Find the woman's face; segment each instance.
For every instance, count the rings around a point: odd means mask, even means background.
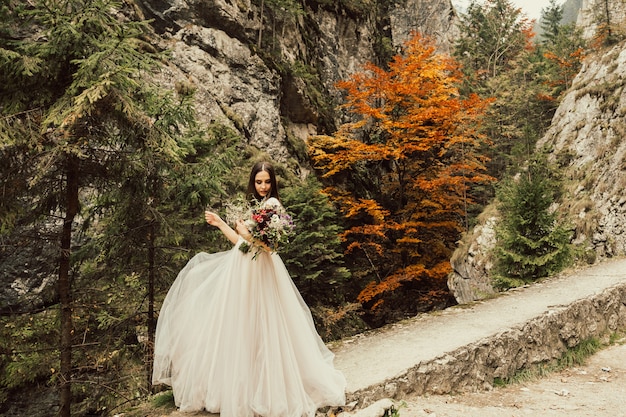
[[[259,171],[255,176],[255,189],[258,194],[262,197],[266,197],[270,193],[271,189],[271,181],[270,174],[265,171]]]

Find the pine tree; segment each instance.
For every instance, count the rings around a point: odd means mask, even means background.
[[[465,14],[461,16],[461,22],[460,26],[461,34],[455,45],[455,57],[464,64],[464,71],[468,81],[480,82],[486,79],[494,78],[511,67],[522,52],[528,48],[532,30],[532,24],[522,13],[519,8],[515,8],[509,0],[487,0],[482,4],[475,0],[472,0]]]
[[[563,14],[563,7],[556,4],[555,0],[551,0],[550,6],[542,11],[542,26],[543,30],[542,37],[539,47],[540,52],[547,61],[541,72],[541,76],[544,80],[544,85],[549,87],[544,97],[557,103],[564,91],[568,88],[581,67],[587,46],[582,34],[582,30],[572,23],[564,25],[561,22]]]
[[[563,13],[563,5],[558,5],[555,0],[550,0],[548,7],[542,10],[541,17],[541,21],[542,35],[541,33],[542,43],[553,42],[556,37],[558,37],[562,25]]]
[[[119,19],[123,3],[113,0],[36,0],[23,9],[11,1],[3,26],[2,55],[3,93],[0,98],[2,113],[0,136],[4,170],[10,174],[3,182],[12,186],[10,197],[18,202],[1,206],[11,221],[3,224],[3,231],[20,222],[30,224],[59,219],[60,243],[58,270],[58,292],[60,307],[60,368],[58,376],[62,417],[70,416],[72,372],[72,349],[74,334],[73,314],[75,307],[72,285],[79,270],[74,245],[76,226],[87,227],[92,206],[83,196],[95,196],[132,182],[139,213],[155,215],[152,205],[159,204],[164,184],[163,175],[172,170],[190,150],[183,133],[193,120],[188,110],[188,95],[182,94],[179,102],[150,81],[149,74],[161,65],[163,56],[155,51],[145,40],[149,35],[148,23]],[[155,237],[154,218],[147,220],[144,236]],[[8,32],[21,34],[20,39],[6,39]],[[26,28],[18,33],[6,29],[18,26]]]
[[[557,218],[558,214],[553,208],[553,203],[557,200],[560,193],[560,187],[549,168],[544,157],[540,156],[530,161],[526,171],[519,174],[518,178],[502,184],[498,194],[500,202],[501,223],[497,231],[496,257],[497,263],[495,270],[497,275],[496,281],[500,287],[507,287],[546,277],[561,270],[569,259],[571,231]]]
[[[289,244],[284,250],[284,261],[307,304],[318,304],[337,305],[342,303],[342,288],[349,276],[349,272],[343,264],[343,257],[339,235],[342,229],[339,223],[338,214],[326,195],[321,193],[321,187],[317,179],[313,176],[309,176],[303,184],[293,184],[282,193],[282,199],[285,205],[293,215],[296,226],[296,232]]]

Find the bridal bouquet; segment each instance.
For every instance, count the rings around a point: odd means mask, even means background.
[[[271,199],[254,204],[242,214],[240,208],[235,208],[234,213],[229,217],[243,218],[246,226],[252,235],[251,242],[244,242],[238,247],[242,252],[247,253],[253,248],[256,249],[253,258],[254,260],[262,249],[259,245],[255,245],[254,242],[260,242],[264,244],[272,251],[278,251],[279,247],[289,242],[289,238],[294,232],[295,226],[292,218],[284,209],[277,199]]]

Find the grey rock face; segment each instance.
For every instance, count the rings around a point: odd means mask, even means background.
[[[261,25],[256,9],[249,0],[239,0],[235,2],[219,0],[138,0],[137,2],[143,9],[147,17],[155,20],[153,24],[158,33],[175,32],[188,25],[195,25],[222,30],[232,37],[245,41],[246,37],[252,37]]]
[[[189,26],[179,31],[171,40],[170,49],[173,54],[171,72],[162,74],[164,84],[172,88],[178,80],[187,80],[196,87],[196,110],[201,122],[208,123],[217,121],[241,132],[247,142],[264,150],[278,160],[285,160],[289,155],[284,143],[285,133],[280,120],[280,81],[275,72],[269,69],[258,55],[253,55],[248,47],[220,30],[196,26]]]
[[[599,258],[618,256],[626,253],[626,200],[623,193],[626,188],[626,43],[621,43],[602,55],[588,58],[554,116],[551,127],[537,146],[551,150],[551,158],[563,165],[568,188],[563,210],[569,213],[575,224],[574,242],[595,252]]]
[[[459,304],[464,304],[487,298],[495,293],[489,273],[492,267],[492,258],[490,253],[495,244],[495,226],[497,222],[497,214],[487,214],[473,230],[471,236],[467,236],[454,254],[451,260],[453,271],[448,277],[448,287]]]
[[[442,51],[449,53],[454,42],[460,34],[458,27],[458,18],[455,11],[450,2],[426,0],[406,0],[403,2],[396,2],[390,13],[391,29],[393,42],[396,47],[401,46],[410,36],[413,31],[419,31],[425,33],[434,38],[441,47]]]
[[[342,114],[332,111],[342,100],[335,86],[337,82],[362,69],[365,63],[377,61],[374,45],[383,37],[390,35],[393,45],[398,46],[408,38],[411,31],[418,30],[433,36],[445,51],[456,34],[456,15],[449,0],[408,0],[403,4],[394,4],[387,17],[378,15],[379,11],[373,7],[369,15],[352,16],[339,8],[329,10],[322,8],[304,10],[304,15],[269,13],[266,5],[263,20],[259,8],[248,0],[234,2],[215,0],[141,0],[141,5],[146,16],[155,19],[155,27],[163,36],[162,46],[174,52],[171,72],[159,76],[166,89],[181,80],[192,81],[197,91],[197,109],[204,121],[224,121],[242,133],[248,143],[262,148],[278,161],[283,161],[289,157],[287,134],[305,142],[309,135],[329,130],[342,122]],[[283,64],[307,69],[309,75],[296,71],[277,71],[264,62],[256,47],[259,36],[271,43],[271,51],[262,51],[280,58]],[[311,75],[318,78],[313,86],[304,79]],[[389,26],[380,28],[380,21],[390,21]],[[320,115],[320,107],[326,108],[327,115]]]
[[[56,269],[54,262],[58,257],[57,247],[54,242],[40,241],[38,245],[33,245],[23,239],[15,239],[5,242],[0,251],[0,282],[2,282],[2,289],[0,293],[0,314],[19,313],[37,310],[44,306],[56,303]]]

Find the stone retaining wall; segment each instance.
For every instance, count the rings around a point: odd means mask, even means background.
[[[519,370],[559,358],[570,348],[574,347],[582,341],[593,337],[602,338],[618,330],[626,329],[626,284],[622,284],[606,290],[590,298],[579,300],[568,306],[556,306],[521,326],[502,332],[463,347],[428,362],[418,364],[401,375],[377,385],[348,394],[348,402],[358,401],[360,408],[383,398],[402,399],[408,395],[442,394],[468,392],[492,388],[494,379],[511,377]]]

